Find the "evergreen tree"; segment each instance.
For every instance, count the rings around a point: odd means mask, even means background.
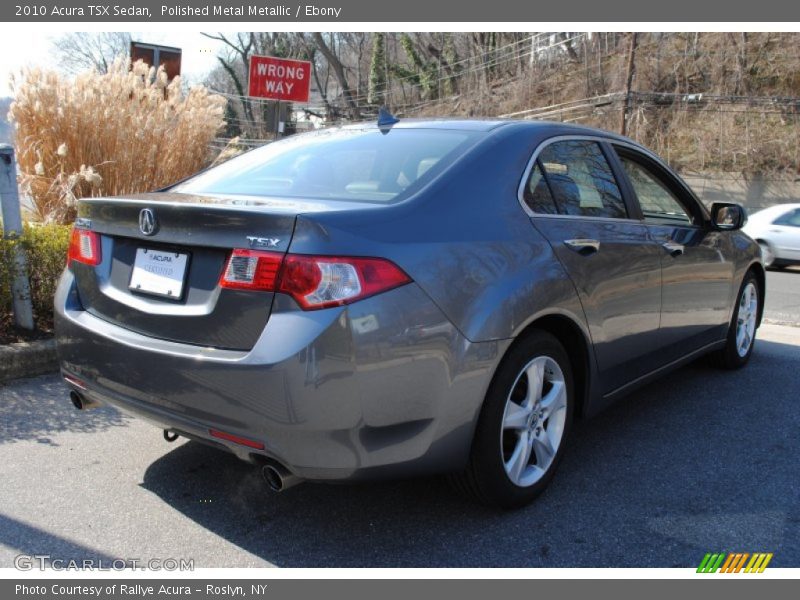
[[[387,84],[386,75],[386,64],[385,33],[373,33],[373,49],[370,67],[368,101],[372,104],[385,104]]]

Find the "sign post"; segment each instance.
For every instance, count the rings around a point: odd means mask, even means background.
[[[255,97],[275,100],[275,119],[274,128],[276,140],[279,136],[280,130],[280,114],[282,102],[294,102],[307,103],[310,95],[311,63],[306,61],[255,55],[250,57],[248,93],[249,97]]]
[[[2,208],[3,230],[3,237],[7,239],[18,239],[23,230],[18,192],[16,163],[13,146],[6,144],[0,144],[0,204]],[[13,299],[13,311],[16,324],[23,329],[34,330],[34,325],[25,251],[18,245],[13,248],[13,274],[11,282],[11,288]]]

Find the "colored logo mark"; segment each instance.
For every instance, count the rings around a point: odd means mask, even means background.
[[[773,553],[706,553],[697,569],[696,573],[737,573],[741,572],[748,573],[763,573],[773,556]]]

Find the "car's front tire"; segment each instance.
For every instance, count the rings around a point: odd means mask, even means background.
[[[713,354],[713,360],[718,366],[729,369],[737,369],[742,367],[748,362],[753,351],[760,310],[761,294],[758,282],[753,271],[749,271],[745,276],[740,288],[729,328],[725,346]]]
[[[564,348],[554,336],[544,331],[533,331],[515,344],[502,362],[488,391],[476,429],[468,465],[464,472],[454,478],[457,487],[484,504],[506,508],[518,507],[530,502],[547,487],[561,459],[572,420],[574,400],[573,374],[569,358]]]

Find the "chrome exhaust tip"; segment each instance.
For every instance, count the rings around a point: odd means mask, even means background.
[[[79,410],[84,410],[94,408],[101,405],[100,403],[89,399],[85,397],[76,391],[72,390],[69,395],[70,400],[74,407]]]
[[[262,475],[269,488],[275,492],[282,492],[302,482],[302,480],[290,472],[284,467],[277,463],[272,463],[262,466]]]

